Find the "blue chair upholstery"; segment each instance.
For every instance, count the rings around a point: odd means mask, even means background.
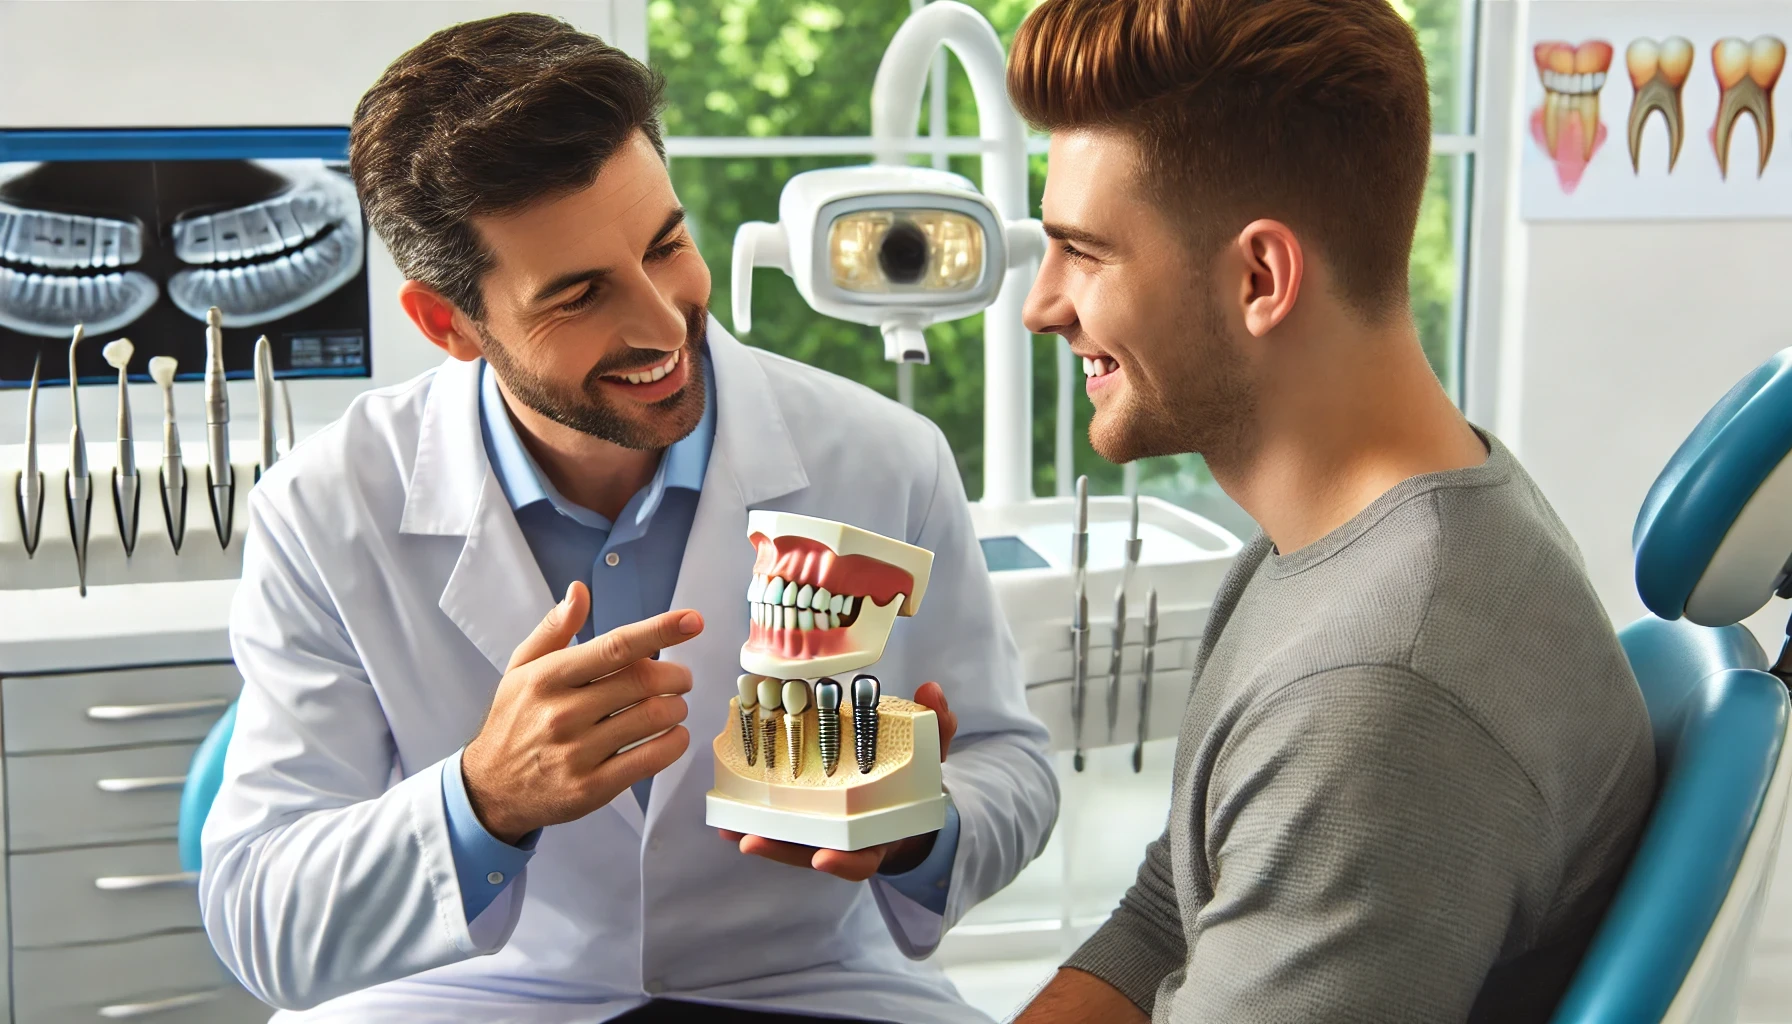
[[[199,872],[202,862],[200,838],[204,823],[221,784],[226,751],[234,727],[237,705],[233,702],[211,729],[195,751],[182,792],[177,829],[179,854],[183,872]]]
[[[1657,798],[1629,868],[1553,1020],[1555,1024],[1656,1024],[1672,1013],[1674,1019],[1719,1019],[1734,1000],[1735,971],[1714,970],[1692,977],[1702,949],[1715,961],[1745,954],[1749,928],[1717,935],[1713,926],[1728,906],[1759,901],[1760,885],[1741,876],[1750,848],[1772,841],[1783,813],[1789,704],[1786,683],[1768,671],[1769,661],[1749,631],[1738,624],[1782,588],[1792,544],[1792,474],[1777,474],[1792,452],[1792,348],[1756,367],[1712,408],[1677,450],[1646,497],[1633,534],[1638,592],[1654,615],[1631,624],[1619,634],[1648,708],[1657,754]]]

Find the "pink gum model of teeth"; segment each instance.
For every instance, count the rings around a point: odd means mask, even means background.
[[[868,600],[880,609],[906,597],[914,588],[913,576],[900,568],[863,555],[840,555],[814,539],[795,536],[770,537],[756,532],[751,539],[758,552],[748,596],[751,622],[748,645],[791,659],[807,659],[845,653],[850,642],[846,631],[854,625]]]

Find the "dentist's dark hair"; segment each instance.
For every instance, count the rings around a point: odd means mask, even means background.
[[[470,222],[475,216],[519,209],[589,187],[606,161],[638,130],[664,159],[659,119],[664,83],[655,72],[615,47],[554,17],[517,13],[463,23],[438,31],[393,62],[360,100],[350,129],[350,169],[369,221],[406,277],[434,288],[476,322],[485,315],[479,283],[493,261]]]
[[[1324,255],[1345,300],[1372,322],[1407,312],[1409,257],[1430,162],[1430,98],[1424,61],[1414,32],[1386,0],[1045,0],[1022,22],[1011,48],[1007,76],[1009,93],[1025,119],[1045,130],[1103,129],[1127,133],[1140,144],[1145,180],[1158,204],[1179,221],[1195,255],[1209,256],[1256,218],[1280,219]]]

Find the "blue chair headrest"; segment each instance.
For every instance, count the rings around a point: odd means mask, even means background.
[[[1735,623],[1761,608],[1785,582],[1785,569],[1792,554],[1792,410],[1792,348],[1777,353],[1744,377],[1707,413],[1675,453],[1646,496],[1633,533],[1637,588],[1644,603],[1655,615],[1671,620],[1683,616],[1700,625],[1719,626]]]

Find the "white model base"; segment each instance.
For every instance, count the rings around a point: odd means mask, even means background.
[[[846,851],[852,851],[940,830],[945,822],[946,795],[847,816],[821,815],[740,802],[712,789],[706,796],[706,823],[713,827],[802,845]]]

